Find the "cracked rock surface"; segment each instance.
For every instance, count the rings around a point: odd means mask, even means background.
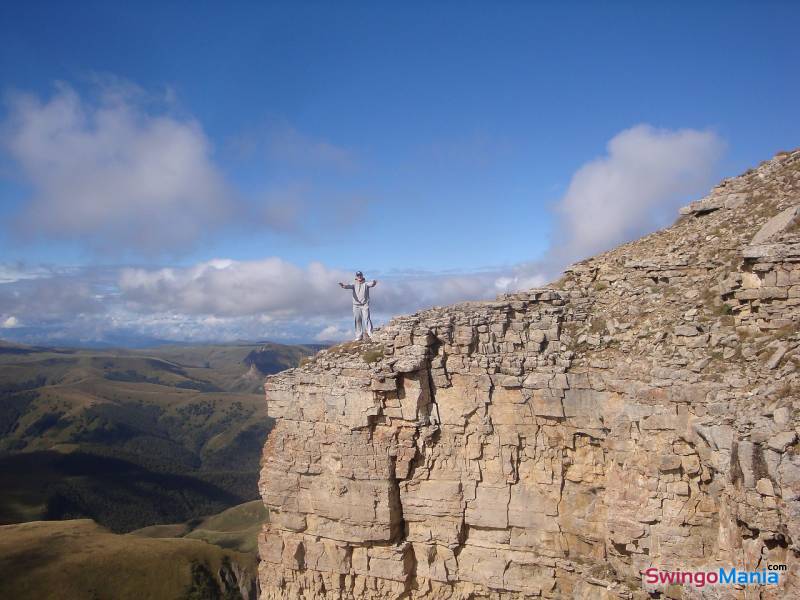
[[[261,599],[379,599],[655,598],[800,598],[800,457],[798,408],[800,404],[800,151],[781,154],[738,177],[723,181],[705,198],[687,206],[673,226],[572,266],[551,287],[500,296],[496,301],[464,303],[395,318],[368,343],[348,343],[321,352],[303,366],[266,378],[268,412],[277,422],[264,447],[260,491],[272,517],[259,539]],[[646,587],[640,573],[648,567],[689,570],[722,566],[758,570],[769,564],[787,564],[779,587]]]

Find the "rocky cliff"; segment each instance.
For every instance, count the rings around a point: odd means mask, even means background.
[[[800,333],[800,151],[781,154],[738,177],[724,181],[707,196],[685,208],[673,226],[573,266],[551,287],[502,296],[495,301],[440,307],[392,320],[370,343],[351,343],[320,352],[304,366],[268,378],[265,385],[269,414],[277,420],[264,449],[259,489],[272,516],[260,539],[261,598],[411,598],[444,599],[717,597],[782,598],[800,595],[800,428]],[[760,570],[774,564],[786,564],[779,586],[668,586],[646,584],[640,571],[653,566],[663,570],[726,566]]]

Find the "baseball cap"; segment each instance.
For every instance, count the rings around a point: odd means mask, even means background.
[[[363,273],[361,271],[357,271],[355,274],[356,277],[363,277]]]

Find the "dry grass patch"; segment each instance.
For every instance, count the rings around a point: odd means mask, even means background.
[[[370,364],[374,363],[380,360],[384,355],[385,350],[382,344],[377,346],[369,349],[361,354],[361,357],[366,363]]]

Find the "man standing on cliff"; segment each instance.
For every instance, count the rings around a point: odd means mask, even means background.
[[[355,341],[361,340],[365,332],[368,338],[371,338],[373,329],[370,317],[369,302],[369,288],[373,287],[378,284],[376,280],[367,283],[361,271],[355,273],[355,282],[352,284],[346,284],[339,282],[340,288],[352,290],[353,307],[353,311],[355,330]]]

